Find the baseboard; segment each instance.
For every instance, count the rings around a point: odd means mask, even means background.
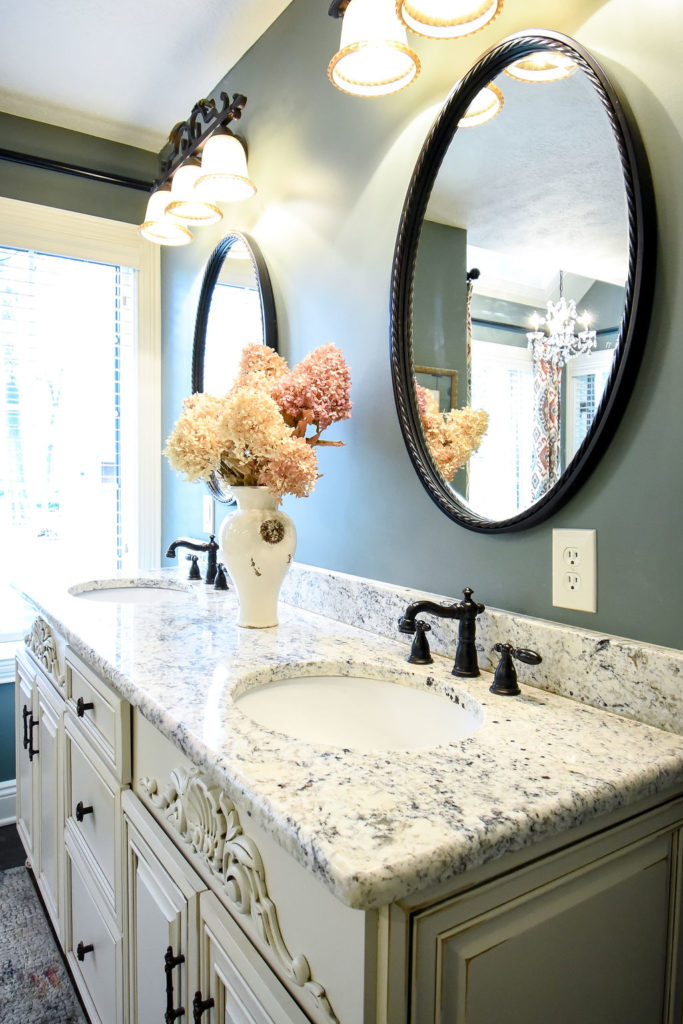
[[[0,827],[12,824],[16,822],[16,780],[7,780],[0,783]]]

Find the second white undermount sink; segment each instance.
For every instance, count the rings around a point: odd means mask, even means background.
[[[320,675],[295,676],[251,688],[236,698],[237,705],[246,716],[267,729],[320,746],[366,751],[431,748],[464,739],[477,731],[484,722],[482,706],[468,695],[451,689],[451,697],[414,685],[406,685],[396,680],[375,678],[362,675]]]
[[[88,601],[147,605],[168,602],[187,601],[190,589],[178,582],[137,579],[96,580],[77,584],[68,589],[71,595]]]

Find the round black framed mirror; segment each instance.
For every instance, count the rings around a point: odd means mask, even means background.
[[[231,386],[238,369],[240,354],[244,346],[251,343],[266,344],[277,351],[278,345],[276,313],[270,278],[265,261],[257,244],[248,234],[232,232],[222,238],[208,260],[201,288],[195,324],[192,367],[192,391],[224,394]],[[230,493],[214,475],[206,484],[216,500],[226,503],[234,503]]]
[[[425,141],[408,188],[395,247],[391,292],[391,366],[395,401],[405,444],[420,480],[435,503],[453,520],[471,530],[492,533],[520,530],[538,524],[559,509],[594,470],[626,407],[646,339],[654,284],[656,230],[654,200],[646,155],[633,119],[599,64],[585,48],[561,34],[535,30],[514,35],[488,50],[450,93]],[[491,121],[468,121],[485,94],[499,109]],[[563,63],[563,77],[551,81],[546,67]]]

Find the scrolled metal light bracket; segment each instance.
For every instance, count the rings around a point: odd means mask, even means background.
[[[170,179],[177,168],[196,153],[211,134],[219,128],[226,127],[232,120],[238,120],[247,101],[247,97],[238,93],[234,94],[231,101],[227,93],[221,92],[219,101],[222,105],[220,110],[215,99],[201,99],[194,106],[187,120],[178,122],[170,132],[168,141],[159,154],[160,173],[155,183],[155,188],[162,186]]]

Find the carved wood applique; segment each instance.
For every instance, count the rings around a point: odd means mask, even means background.
[[[171,772],[171,780],[163,792],[159,792],[157,779],[140,778],[140,784],[154,806],[162,810],[170,825],[224,884],[224,891],[228,904],[237,914],[249,918],[257,935],[274,955],[288,979],[307,994],[327,1021],[338,1024],[338,1020],[332,1008],[324,988],[312,979],[310,965],[303,954],[291,956],[281,932],[276,907],[269,894],[262,859],[256,844],[243,832],[237,810],[231,800],[217,786],[207,785],[199,769],[187,770],[180,768]]]
[[[25,644],[33,653],[39,661],[60,686],[64,680],[59,673],[58,657],[56,644],[52,630],[44,619],[37,617],[33,623],[30,633],[25,636]]]

